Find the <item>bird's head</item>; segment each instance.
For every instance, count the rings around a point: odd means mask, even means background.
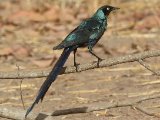
[[[107,5],[103,5],[105,6],[100,7],[98,10],[102,11],[104,14],[105,15],[109,15],[111,11],[117,10],[121,8],[119,8]]]
[[[101,7],[97,10],[96,15],[97,16],[99,16],[101,18],[108,16],[110,13],[112,11],[120,9],[120,8],[115,7],[107,5],[105,5]]]

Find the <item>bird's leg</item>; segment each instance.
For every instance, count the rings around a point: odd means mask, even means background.
[[[76,72],[78,72],[78,64],[76,62],[76,56],[77,48],[73,51],[74,55],[74,65],[76,68]]]
[[[94,53],[93,54],[92,47],[90,46],[88,46],[89,52],[98,59],[98,64],[97,65],[99,68],[99,62],[103,60],[103,59],[99,57]]]

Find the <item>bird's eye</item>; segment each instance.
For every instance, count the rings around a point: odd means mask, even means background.
[[[107,10],[109,10],[111,9],[107,7]]]

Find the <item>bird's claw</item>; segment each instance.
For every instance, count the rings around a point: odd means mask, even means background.
[[[78,66],[81,64],[74,63],[74,67],[76,68],[76,72],[78,72]]]
[[[104,60],[105,59],[99,58],[98,57],[98,61],[100,61],[100,62]]]
[[[100,62],[105,59],[99,58],[98,59],[97,65],[99,68],[99,62]]]

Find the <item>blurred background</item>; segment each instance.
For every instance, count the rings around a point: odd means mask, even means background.
[[[18,70],[16,65],[20,66],[20,69],[24,69],[31,70],[35,68],[47,68],[52,66],[58,58],[62,51],[60,50],[53,51],[52,48],[62,41],[67,35],[70,32],[85,19],[93,15],[96,10],[101,6],[106,4],[118,7],[121,9],[111,14],[108,20],[108,27],[107,31],[99,42],[94,48],[95,53],[96,53],[103,58],[108,58],[110,57],[136,53],[141,52],[148,50],[152,50],[159,49],[160,43],[159,34],[160,36],[160,0],[0,0],[0,71],[9,71]],[[0,91],[0,100],[1,104],[9,104],[14,103],[14,106],[22,106],[16,102],[20,101],[19,94],[15,91],[19,91],[19,82],[13,81],[12,80],[9,82],[3,81],[0,85],[3,86],[2,89],[7,91],[7,97],[5,92]],[[44,78],[43,77],[41,83],[33,81],[31,82],[26,82],[23,87],[26,97],[24,98],[28,100],[28,105],[31,104],[32,100],[34,97]],[[88,55],[87,49],[83,48],[78,50],[77,54],[79,63],[90,62],[96,59],[89,54]],[[52,98],[56,90],[57,96],[63,94],[63,91],[58,91],[57,89],[53,88],[49,94]],[[73,65],[73,54],[71,56],[66,64]],[[79,78],[74,78],[72,74],[67,78],[75,82],[74,79],[80,79],[83,77],[79,75]],[[99,75],[104,75],[106,73],[105,69],[101,69]],[[61,82],[56,84],[61,90],[61,87],[65,89],[65,88]],[[9,95],[12,95],[16,99],[9,98]],[[90,71],[87,75],[94,76]],[[99,78],[98,74],[94,79]],[[31,90],[34,94],[30,95]],[[84,80],[87,78],[83,78]],[[61,84],[60,86],[57,85]]]

